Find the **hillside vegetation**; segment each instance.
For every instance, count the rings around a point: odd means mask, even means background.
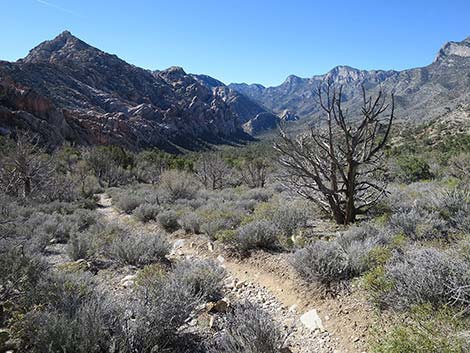
[[[433,352],[458,353],[470,350],[468,333],[470,292],[470,139],[466,133],[439,133],[431,141],[421,132],[438,126],[427,123],[399,135],[395,126],[385,152],[387,191],[384,197],[351,225],[336,225],[317,204],[294,192],[270,140],[242,148],[224,147],[216,151],[175,156],[156,150],[132,152],[116,145],[82,148],[64,145],[51,154],[44,151],[33,134],[18,132],[15,139],[1,138],[0,157],[0,351],[31,352],[251,352],[255,353],[286,352]],[[313,327],[298,318],[316,307],[320,323]]]

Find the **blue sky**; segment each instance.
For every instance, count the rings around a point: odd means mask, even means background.
[[[133,64],[150,69],[161,69],[174,65],[182,66],[187,72],[209,74],[227,83],[234,82],[261,83],[265,85],[278,85],[290,74],[306,77],[324,73],[337,65],[346,65],[366,69],[402,69],[430,64],[442,43],[451,40],[461,40],[470,35],[470,1],[366,0],[354,1],[278,0],[219,0],[167,1],[153,0],[0,0],[2,30],[0,32],[0,59],[13,61],[26,55],[30,49],[42,41],[53,37],[66,29],[87,42],[101,49],[114,54]]]

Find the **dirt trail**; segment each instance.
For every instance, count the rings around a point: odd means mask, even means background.
[[[285,279],[279,278],[268,272],[258,267],[253,269],[254,265],[231,261],[226,261],[225,264],[228,271],[238,278],[243,281],[253,282],[257,283],[268,290],[284,305],[288,307],[295,305],[300,309],[305,309],[306,305],[304,302],[302,297],[294,290],[295,286],[294,282],[289,279]]]
[[[178,244],[178,248],[173,250],[172,257],[183,257],[192,256],[216,259],[223,264],[230,276],[238,282],[247,283],[267,293],[282,306],[282,310],[290,315],[293,309],[295,313],[295,320],[299,321],[300,315],[312,309],[316,309],[327,332],[327,336],[319,336],[319,332],[311,335],[316,335],[315,348],[305,349],[298,348],[293,350],[294,352],[343,353],[365,353],[366,335],[372,321],[371,309],[364,305],[364,300],[355,295],[332,299],[319,299],[291,277],[286,268],[278,264],[284,262],[275,255],[266,253],[259,259],[244,261],[220,255],[219,251],[213,249],[214,244],[208,246],[208,241],[202,237],[195,238],[189,235],[174,233],[171,238],[174,244]],[[112,222],[125,226],[131,226],[149,230],[157,230],[160,228],[155,224],[139,224],[132,221],[131,217],[117,210],[112,204],[112,199],[106,194],[101,194],[98,203],[98,211],[107,221]],[[301,348],[303,339],[307,339],[303,330],[297,346]]]

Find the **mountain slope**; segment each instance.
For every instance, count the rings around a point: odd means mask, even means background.
[[[30,51],[29,55],[15,63],[0,62],[0,132],[7,132],[15,127],[28,128],[38,132],[52,145],[68,140],[82,144],[103,144],[116,143],[132,148],[155,146],[170,149],[176,145],[191,148],[203,141],[218,141],[227,139],[248,138],[242,128],[242,124],[256,116],[258,112],[250,116],[250,110],[240,116],[231,105],[232,101],[226,100],[177,66],[154,72],[133,66],[113,55],[106,53],[87,44],[66,31],[50,41],[46,41]],[[265,110],[252,101],[250,105]],[[242,96],[234,91],[234,96]]]
[[[238,116],[243,127],[244,131],[252,135],[256,135],[264,131],[276,128],[281,119],[276,115],[267,110],[259,104],[242,93],[237,92],[236,90],[232,89],[221,82],[207,75],[192,75],[202,84],[203,84],[212,90],[214,94],[230,106],[233,112]]]
[[[302,78],[295,76],[290,76],[279,86],[266,88],[260,85],[234,84],[228,86],[250,97],[274,112],[279,113],[286,109],[302,117],[315,117],[319,111],[319,107],[313,96],[321,83],[330,80],[337,85],[343,85],[344,101],[345,108],[349,108],[352,113],[357,112],[356,108],[360,105],[362,85],[370,94],[382,87],[388,93],[394,92],[396,97],[397,113],[401,119],[420,120],[437,118],[459,108],[463,104],[470,101],[470,37],[461,42],[449,42],[442,47],[433,63],[423,68],[416,68],[402,71],[360,70],[345,66],[336,67],[325,75],[320,75],[309,78]]]

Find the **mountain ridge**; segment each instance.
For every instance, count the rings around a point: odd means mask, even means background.
[[[433,62],[426,66],[398,71],[392,70],[361,70],[344,65],[335,67],[323,75],[315,75],[309,78],[303,78],[293,75],[288,76],[284,82],[277,86],[267,87],[257,84],[229,84],[229,87],[251,98],[275,113],[280,115],[285,109],[302,118],[316,118],[321,113],[314,96],[319,86],[326,81],[331,80],[334,84],[343,86],[343,98],[345,108],[349,108],[352,113],[357,113],[362,99],[362,86],[371,94],[381,88],[386,92],[395,94],[397,106],[397,113],[401,118],[413,120],[425,120],[440,117],[448,112],[456,109],[470,100],[470,69],[470,36],[460,42],[447,42],[442,46]]]
[[[243,124],[256,116],[259,112],[270,113],[256,103],[227,87],[234,100],[247,100],[258,112],[250,116],[248,111],[243,117],[234,101],[225,99],[179,67],[171,67],[165,70],[151,71],[130,64],[114,55],[102,51],[73,36],[70,32],[64,31],[52,40],[46,41],[33,48],[26,57],[15,62],[0,62],[0,131],[7,132],[17,128],[28,128],[48,137],[52,130],[58,137],[52,140],[54,144],[66,140],[81,144],[120,144],[131,148],[154,147],[172,149],[176,146],[189,148],[210,142],[244,139],[251,139],[243,129]]]
[[[397,117],[407,120],[445,119],[446,115],[455,117],[454,111],[469,119],[468,106],[470,97],[470,36],[460,42],[447,42],[439,50],[435,60],[427,66],[399,71],[391,70],[362,70],[345,65],[336,66],[327,73],[306,78],[290,75],[280,86],[268,87],[258,84],[226,84],[208,75],[186,73],[183,68],[175,66],[160,70],[147,70],[128,63],[116,56],[105,52],[64,31],[53,39],[40,43],[23,58],[15,62],[0,61],[0,134],[8,134],[17,128],[37,131],[50,145],[57,145],[65,141],[84,145],[105,144],[119,144],[131,148],[159,147],[165,149],[190,149],[203,147],[210,143],[250,140],[251,136],[276,127],[281,120],[316,119],[321,113],[314,96],[319,86],[328,80],[343,87],[343,107],[353,114],[358,114],[362,98],[362,86],[372,95],[380,89],[395,94]]]

